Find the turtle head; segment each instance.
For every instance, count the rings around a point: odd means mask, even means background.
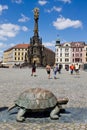
[[[57,99],[58,105],[64,105],[68,103],[69,99],[67,98],[59,98]]]

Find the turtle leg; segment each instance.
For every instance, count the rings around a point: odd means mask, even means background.
[[[22,116],[25,114],[26,110],[21,108],[20,108],[19,112],[18,112],[16,120],[20,122],[24,121],[26,119]]]
[[[51,112],[50,114],[50,118],[53,119],[59,119],[59,116],[57,114],[59,113],[60,109],[57,105]]]
[[[65,111],[65,109],[61,106],[63,105],[58,105],[60,110],[60,113],[64,113]]]

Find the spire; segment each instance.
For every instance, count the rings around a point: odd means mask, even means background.
[[[57,35],[56,43],[56,47],[58,45],[60,45],[60,40],[59,35]]]
[[[34,18],[35,22],[34,27],[34,36],[38,36],[38,25],[39,13],[39,8],[34,8]]]

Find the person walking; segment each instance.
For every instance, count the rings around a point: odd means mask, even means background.
[[[76,75],[79,74],[79,67],[78,62],[75,66],[75,69]]]
[[[59,74],[61,73],[62,65],[60,62],[58,69],[59,68],[58,70]]]
[[[50,79],[51,68],[49,64],[46,66],[46,70],[48,75],[48,79]]]
[[[73,64],[71,64],[70,67],[70,71],[71,75],[72,75],[75,68]]]
[[[34,60],[34,63],[32,65],[32,72],[31,76],[36,76],[36,62]]]
[[[55,63],[53,67],[54,79],[56,79],[56,74],[58,71],[58,65],[56,64]]]

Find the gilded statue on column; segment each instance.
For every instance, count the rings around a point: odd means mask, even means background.
[[[34,18],[36,21],[39,17],[39,8],[34,8]]]

